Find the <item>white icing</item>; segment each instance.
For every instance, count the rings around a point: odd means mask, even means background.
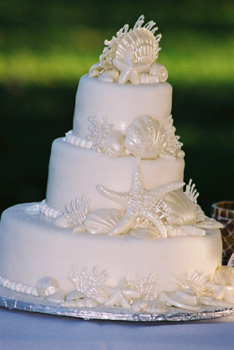
[[[0,260],[0,275],[5,277],[12,281],[16,281],[28,286],[35,286],[38,281],[46,276],[51,276],[57,280],[62,291],[66,293],[72,289],[72,285],[68,278],[68,274],[72,267],[76,266],[82,269],[85,265],[89,271],[95,266],[99,266],[99,272],[107,268],[110,273],[107,285],[115,287],[123,277],[129,280],[135,280],[137,276],[144,276],[150,270],[155,271],[160,288],[167,293],[178,289],[178,281],[183,282],[186,278],[186,270],[190,277],[196,270],[203,271],[204,275],[214,274],[217,266],[221,266],[222,244],[219,230],[208,230],[205,237],[193,236],[151,240],[143,240],[127,235],[114,236],[100,235],[91,235],[87,233],[76,235],[71,234],[67,229],[55,226],[53,221],[41,216],[38,205],[38,214],[25,210],[31,205],[25,204],[10,208],[3,213],[0,229],[0,246],[5,248],[1,249]]]
[[[91,201],[90,207],[96,209],[114,207],[118,209],[123,209],[120,205],[106,198],[99,193],[96,188],[97,184],[100,184],[115,191],[119,191],[128,192],[131,186],[132,171],[135,158],[130,156],[122,157],[110,157],[104,154],[99,155],[91,150],[74,146],[66,142],[61,138],[54,141],[50,161],[46,200],[48,206],[57,210],[63,212],[66,205],[70,203],[77,197],[84,196]],[[171,161],[162,158],[154,160],[142,160],[141,165],[143,181],[147,190],[173,181],[183,181],[184,162],[184,158],[175,158]]]
[[[234,274],[231,261],[228,267],[221,267],[222,243],[218,223],[206,217],[197,203],[197,191],[190,182],[184,194],[182,190],[184,165],[182,146],[175,132],[171,115],[172,87],[166,82],[168,73],[165,67],[154,61],[158,58],[160,35],[155,36],[155,22],[151,21],[143,27],[145,17],[141,16],[131,31],[126,24],[111,40],[105,42],[106,47],[101,55],[99,64],[92,67],[89,74],[81,78],[76,98],[73,129],[63,138],[54,141],[51,153],[46,199],[41,203],[18,205],[3,212],[0,230],[0,277],[0,285],[19,292],[45,297],[52,302],[60,303],[65,307],[96,307],[101,303],[107,306],[119,306],[137,311],[162,312],[167,311],[167,304],[197,310],[202,304],[215,305],[234,302]],[[202,274],[195,271],[203,271],[205,278]]]
[[[128,84],[124,85],[106,83],[97,79],[93,79],[85,75],[80,80],[77,92],[74,116],[73,133],[76,137],[84,138],[88,135],[90,123],[89,118],[94,117],[101,123],[104,117],[107,117],[108,123],[113,126],[113,129],[120,131],[125,134],[126,129],[137,117],[147,115],[160,121],[165,117],[171,115],[172,99],[172,89],[171,85],[167,83],[159,84],[150,84],[137,86]]]

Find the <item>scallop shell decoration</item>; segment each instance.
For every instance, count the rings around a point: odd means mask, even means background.
[[[159,64],[155,63],[158,57],[158,54],[160,50],[159,45],[162,36],[159,34],[155,37],[155,33],[158,29],[155,22],[151,21],[144,25],[144,17],[142,14],[139,18],[133,28],[129,30],[129,26],[127,24],[117,32],[116,36],[113,36],[111,40],[103,42],[106,46],[101,54],[99,63],[92,66],[89,72],[89,77],[98,78],[103,81],[108,82],[116,82],[120,84],[124,84],[128,83],[135,84],[146,84],[166,81],[168,74],[166,68]]]
[[[167,194],[164,200],[168,206],[169,208],[169,214],[167,218],[167,222],[171,225],[192,225],[196,223],[197,221],[198,210],[196,204],[194,203],[189,199],[187,197],[182,191],[175,191],[168,194]]]
[[[90,211],[90,199],[86,200],[84,196],[82,196],[80,200],[78,197],[75,201],[71,201],[70,205],[66,205],[65,207],[65,211],[55,219],[55,225],[57,226],[64,227],[73,228],[77,226],[81,226],[82,227],[81,231],[84,230],[83,223],[87,215]]]
[[[92,234],[108,234],[110,230],[116,226],[122,219],[124,215],[125,211],[123,210],[119,210],[114,208],[110,208],[108,209],[99,209],[92,212],[88,214],[87,218],[85,219],[84,224],[85,226],[87,231]]]
[[[165,138],[165,134],[163,129],[158,121],[149,116],[142,116],[144,117],[139,117],[135,119],[133,123],[128,127],[126,131],[125,146],[128,152],[134,155],[134,156],[138,156],[142,159],[153,159],[157,158],[160,154],[162,150]]]

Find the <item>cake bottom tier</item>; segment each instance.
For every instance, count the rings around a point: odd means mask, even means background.
[[[213,230],[207,231],[206,236],[200,237],[191,236],[187,237],[173,237],[165,239],[143,240],[127,235],[118,236],[94,235],[83,233],[75,235],[68,229],[61,228],[54,225],[53,220],[40,214],[38,203],[16,205],[8,209],[3,213],[0,228],[0,276],[15,282],[34,287],[41,278],[50,277],[57,279],[61,289],[66,293],[74,289],[74,286],[68,277],[74,266],[80,271],[85,268],[90,272],[96,265],[99,271],[106,270],[108,274],[106,285],[115,287],[123,278],[132,281],[145,277],[149,270],[156,274],[159,291],[171,292],[178,289],[178,281],[183,282],[187,276],[191,276],[196,271],[202,272],[206,275],[214,273],[217,267],[221,265],[222,246],[221,237],[219,230]]]

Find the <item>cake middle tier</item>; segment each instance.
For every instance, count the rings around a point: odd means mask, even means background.
[[[165,117],[171,114],[172,104],[172,86],[168,83],[159,83],[142,85],[122,84],[104,82],[97,79],[90,78],[85,74],[80,80],[77,92],[74,116],[73,133],[77,136],[83,138],[90,134],[89,128],[90,126],[90,118],[97,118],[100,124],[105,117],[108,123],[113,125],[113,129],[125,133],[127,128],[137,117],[141,116],[148,115],[160,121]]]
[[[91,200],[90,206],[94,209],[105,208],[122,208],[119,204],[105,197],[96,190],[97,185],[101,185],[111,190],[119,192],[127,192],[131,189],[133,169],[135,160],[134,156],[116,157],[111,157],[107,155],[98,153],[90,149],[82,148],[66,142],[64,138],[60,138],[55,140],[52,146],[51,156],[49,166],[49,171],[46,200],[48,205],[53,208],[60,211],[64,211],[66,205],[68,205],[77,198],[84,196],[87,200]],[[164,184],[175,181],[183,181],[184,167],[184,158],[174,158],[170,160],[159,158],[153,160],[141,160],[141,169],[143,182],[145,189],[151,189]]]

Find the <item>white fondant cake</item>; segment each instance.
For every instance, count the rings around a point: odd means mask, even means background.
[[[171,305],[196,310],[203,304],[220,304],[219,298],[229,302],[223,293],[221,298],[217,291],[232,279],[234,284],[233,269],[221,267],[222,246],[219,223],[206,217],[197,203],[198,192],[190,181],[183,192],[184,153],[174,128],[171,114],[172,88],[167,81],[167,69],[156,61],[158,56],[160,35],[155,36],[156,29],[153,20],[143,27],[144,19],[142,15],[131,30],[125,25],[106,45],[99,62],[91,68],[89,74],[81,78],[76,99],[73,130],[67,133],[65,138],[54,140],[51,153],[46,199],[41,203],[21,204],[8,209],[3,213],[0,228],[0,285],[22,292],[50,298],[65,307],[96,306],[103,304],[107,306],[119,306],[143,312],[153,312],[152,305]]]

